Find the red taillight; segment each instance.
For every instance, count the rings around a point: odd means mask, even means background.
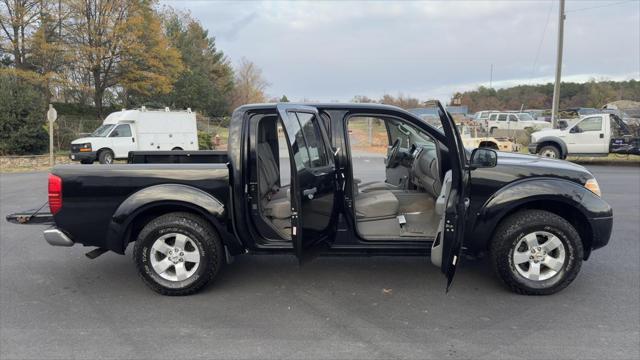
[[[62,179],[55,175],[49,173],[48,184],[48,197],[50,210],[51,214],[56,214],[62,207]]]

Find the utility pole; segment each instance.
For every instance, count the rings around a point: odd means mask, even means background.
[[[565,0],[559,0],[559,10],[558,29],[557,52],[556,68],[554,90],[553,96],[552,111],[552,128],[557,128],[558,118],[560,89],[561,79],[562,58],[563,48],[563,38],[564,26],[565,14],[564,12]]]
[[[489,86],[490,90],[492,88],[492,84],[493,70],[493,64],[491,64],[490,71],[490,82]]]

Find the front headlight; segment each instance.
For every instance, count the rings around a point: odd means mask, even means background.
[[[596,179],[594,178],[588,179],[584,186],[586,188],[598,196],[601,197],[601,191],[598,183]]]
[[[91,152],[92,150],[91,143],[85,143],[80,145],[79,150],[81,152]]]

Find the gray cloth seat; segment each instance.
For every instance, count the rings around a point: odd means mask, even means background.
[[[411,180],[418,187],[423,189],[435,199],[440,195],[442,184],[440,174],[440,168],[436,150],[432,149],[430,150],[423,150],[414,161],[411,174]]]
[[[389,218],[397,216],[399,206],[399,202],[396,196],[389,190],[377,190],[364,193],[357,193],[355,199],[355,205],[356,217],[359,219],[378,219]]]
[[[290,190],[288,186],[279,188],[278,184],[280,180],[279,168],[272,151],[271,146],[267,143],[258,143],[258,167],[259,171],[258,188],[261,199],[261,204],[265,215],[270,218],[279,219],[287,219],[291,218]]]

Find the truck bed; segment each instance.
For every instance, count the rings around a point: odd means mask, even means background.
[[[227,164],[215,164],[174,163],[170,164],[126,164],[103,166],[105,165],[68,165],[56,166],[51,173],[62,178],[63,188],[63,204],[61,209],[54,217],[57,227],[69,234],[73,234],[75,242],[90,246],[95,246],[117,251],[107,240],[111,222],[119,220],[114,218],[120,206],[133,195],[158,185],[182,185],[200,190],[211,195],[224,204],[228,201],[229,189]],[[169,194],[181,198],[190,195],[178,193]]]
[[[183,150],[179,151],[131,151],[128,155],[128,164],[142,164],[157,163],[155,164],[168,163],[228,163],[228,158],[227,151],[213,150],[186,151]]]

